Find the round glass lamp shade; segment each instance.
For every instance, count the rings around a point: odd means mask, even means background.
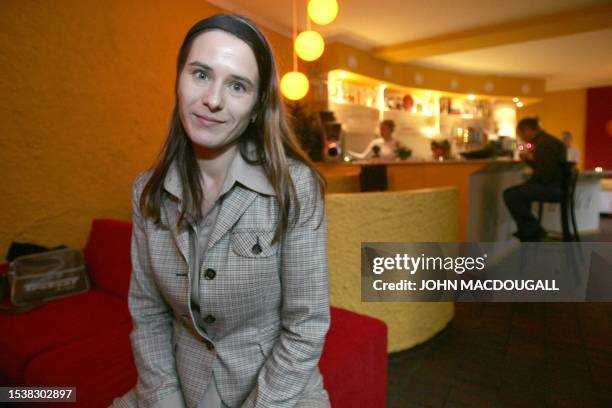
[[[311,20],[320,25],[325,25],[331,23],[336,17],[338,13],[338,4],[336,0],[310,0],[307,7],[308,14]]]
[[[303,98],[307,93],[309,89],[309,82],[307,77],[303,73],[295,71],[285,73],[281,79],[280,85],[282,94],[288,99],[293,100],[298,100]]]
[[[325,46],[323,37],[318,32],[312,31],[304,31],[297,36],[294,47],[297,54],[300,58],[306,61],[313,61],[317,59],[322,55]]]

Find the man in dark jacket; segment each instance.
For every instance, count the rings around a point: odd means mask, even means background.
[[[558,139],[550,135],[540,128],[537,118],[524,118],[518,123],[517,134],[526,144],[520,154],[521,159],[533,168],[533,173],[527,182],[504,190],[504,198],[506,205],[517,224],[518,230],[514,235],[522,241],[539,241],[546,237],[546,232],[541,226],[531,210],[532,202],[537,201],[553,201],[560,200],[561,194],[561,180],[563,168],[566,162],[566,149],[564,144]]]

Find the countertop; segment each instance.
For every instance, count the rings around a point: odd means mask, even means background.
[[[405,160],[360,160],[348,162],[320,162],[315,164],[322,167],[345,166],[359,166],[382,165],[452,165],[463,164],[470,165],[477,164],[500,163],[515,163],[520,162],[519,160],[501,159],[474,159],[470,160],[464,159],[458,159],[454,160],[452,159],[439,161],[437,160],[428,160],[409,159]]]

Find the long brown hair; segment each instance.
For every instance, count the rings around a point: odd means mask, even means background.
[[[325,182],[321,174],[311,162],[301,148],[287,122],[283,103],[280,95],[278,76],[270,45],[263,34],[252,21],[242,16],[234,14],[218,14],[197,22],[188,32],[178,53],[175,86],[175,103],[165,144],[152,170],[152,174],[144,188],[139,203],[143,215],[153,218],[156,224],[160,222],[160,209],[164,199],[163,183],[171,164],[175,162],[183,194],[183,204],[178,224],[187,219],[200,220],[202,216],[201,209],[203,193],[200,181],[200,172],[191,140],[187,136],[179,116],[177,91],[179,78],[187,59],[194,39],[205,31],[216,29],[225,31],[244,41],[252,50],[256,59],[260,78],[257,103],[254,108],[257,117],[254,122],[249,124],[243,135],[239,139],[239,152],[245,160],[253,164],[261,164],[276,193],[276,197],[279,207],[279,219],[273,241],[278,240],[287,229],[297,222],[300,206],[295,187],[289,173],[288,157],[294,158],[308,166],[314,174],[318,194],[324,195]],[[254,143],[256,156],[253,160],[247,153],[249,143]],[[295,216],[289,221],[289,209],[293,205]]]

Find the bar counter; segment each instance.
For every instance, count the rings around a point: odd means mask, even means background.
[[[455,314],[453,302],[408,302],[382,301],[370,302],[362,300],[362,285],[370,284],[369,275],[363,280],[361,270],[362,257],[361,244],[365,242],[456,242],[458,237],[458,196],[456,187],[405,191],[338,194],[328,194],[325,199],[328,216],[328,256],[330,301],[332,305],[383,320],[388,327],[388,352],[396,352],[410,348],[429,339],[445,327]]]
[[[458,188],[459,198],[459,239],[463,241],[495,242],[511,240],[516,226],[503,201],[503,192],[506,188],[523,182],[527,179],[526,165],[521,161],[486,159],[468,160],[420,161],[416,160],[396,161],[375,160],[346,163],[318,163],[317,166],[328,182],[328,192],[355,192],[361,190],[360,177],[364,170],[377,176],[368,180],[369,185],[380,179],[380,186],[373,185],[375,190],[398,191],[452,186]],[[610,177],[610,172],[580,171],[574,199],[577,225],[581,235],[599,232],[599,218],[601,194],[600,179],[606,177]],[[559,205],[547,203],[544,207],[542,225],[547,231],[559,234],[561,230]],[[370,166],[376,166],[377,173],[367,169]],[[536,205],[533,213],[537,215]]]
[[[459,193],[459,240],[468,240],[468,223],[470,188],[470,176],[487,166],[500,164],[505,167],[509,167],[516,171],[525,166],[520,162],[508,160],[497,160],[491,159],[430,161],[408,159],[404,161],[393,161],[381,160],[359,161],[347,163],[318,163],[317,167],[323,173],[331,187],[338,185],[346,185],[348,180],[358,179],[364,166],[375,166],[384,165],[386,169],[387,186],[382,190],[396,191],[452,186],[457,188]],[[347,191],[339,189],[343,192]]]

